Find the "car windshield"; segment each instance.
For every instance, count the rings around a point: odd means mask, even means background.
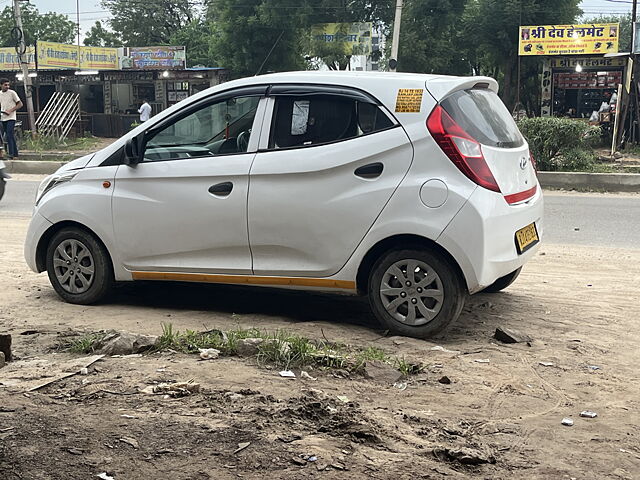
[[[455,92],[441,102],[442,106],[453,119],[459,125],[470,135],[480,143],[487,146],[505,148],[515,148],[524,145],[524,140],[509,112],[500,99],[494,92],[488,89],[473,89]]]

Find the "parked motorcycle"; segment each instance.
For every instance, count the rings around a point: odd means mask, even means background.
[[[6,167],[3,161],[1,159],[0,162],[0,201],[5,193],[6,179],[8,179],[12,177],[7,173],[6,172]]]

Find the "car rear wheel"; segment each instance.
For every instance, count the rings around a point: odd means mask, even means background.
[[[516,270],[498,279],[492,284],[484,289],[483,292],[490,293],[496,293],[506,288],[512,284],[516,280],[522,270],[522,266]]]
[[[460,315],[466,298],[466,290],[456,270],[446,258],[427,250],[399,250],[387,253],[376,262],[370,274],[368,291],[370,304],[373,312],[382,325],[394,334],[422,338],[427,338],[443,330]]]
[[[91,234],[81,229],[75,228],[65,228],[54,235],[49,244],[46,256],[46,263],[48,275],[52,285],[60,297],[69,303],[82,304],[90,304],[95,303],[104,298],[110,290],[113,283],[113,271],[110,258],[104,246]]]

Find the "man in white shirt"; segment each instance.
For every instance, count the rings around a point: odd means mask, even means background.
[[[143,103],[138,111],[140,114],[140,122],[143,123],[147,121],[148,121],[151,116],[152,109],[147,100],[148,99],[143,99]]]
[[[18,150],[15,138],[14,131],[16,120],[16,111],[22,107],[23,105],[17,93],[10,89],[10,81],[3,77],[0,81],[0,104],[1,116],[0,118],[8,147],[9,158],[17,159],[18,155]]]

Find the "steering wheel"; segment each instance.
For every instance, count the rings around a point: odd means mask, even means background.
[[[240,133],[237,138],[236,143],[237,141],[237,151],[240,152],[246,152],[248,149],[249,140],[251,131],[247,130]]]

